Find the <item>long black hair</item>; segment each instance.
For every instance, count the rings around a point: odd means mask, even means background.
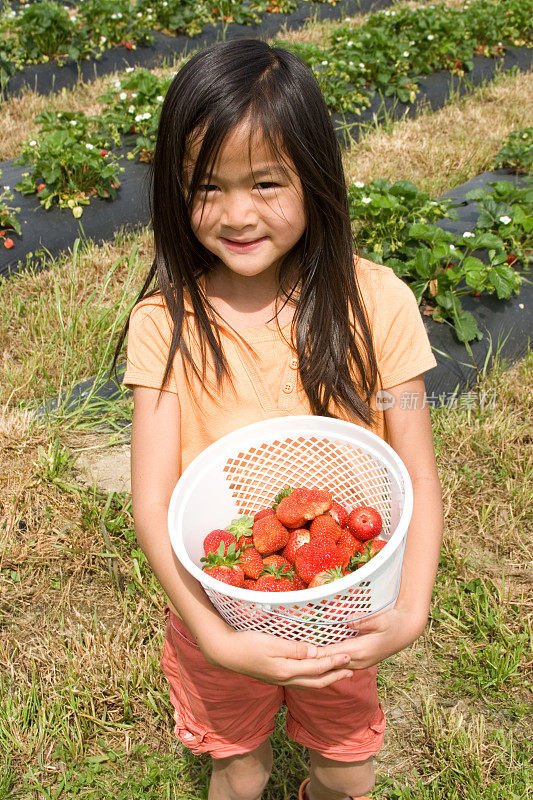
[[[209,351],[218,385],[231,374],[222,348],[216,313],[197,280],[217,266],[217,258],[198,241],[190,224],[190,211],[200,183],[209,174],[226,136],[245,120],[250,120],[252,135],[259,130],[267,147],[282,161],[288,155],[302,183],[306,228],[298,242],[286,253],[279,268],[279,297],[297,297],[291,336],[297,352],[300,377],[314,415],[335,416],[334,409],[342,409],[369,424],[375,419],[369,403],[377,381],[377,366],[370,330],[356,277],[347,192],[340,149],[322,93],[312,72],[294,53],[252,38],[215,44],[194,55],[176,74],[166,95],[162,109],[151,173],[150,201],[156,256],[135,305],[142,299],[156,294],[163,296],[174,326],[161,390],[169,379],[175,354],[179,351],[187,374],[205,380]],[[188,293],[194,312],[202,362],[195,363],[184,335],[184,290]],[[190,184],[184,185],[184,161],[198,132],[203,134]],[[121,334],[111,370],[115,367],[127,330],[127,323]]]

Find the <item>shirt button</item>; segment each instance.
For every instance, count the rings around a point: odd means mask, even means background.
[[[295,357],[291,359],[289,367],[293,369],[297,369],[298,365],[298,359]]]
[[[288,383],[283,386],[283,391],[288,394],[292,391],[293,387],[294,386],[290,383]]]

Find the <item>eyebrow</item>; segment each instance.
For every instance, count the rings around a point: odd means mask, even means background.
[[[265,168],[256,170],[253,174],[257,177],[267,176],[277,172],[286,176],[286,177],[290,177],[288,172],[282,165],[278,164],[273,164],[271,168]],[[219,177],[212,173],[211,178],[218,181]]]

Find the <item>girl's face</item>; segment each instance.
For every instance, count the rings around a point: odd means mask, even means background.
[[[202,177],[197,196],[193,199],[191,225],[198,240],[234,273],[247,277],[252,277],[270,271],[274,275],[283,256],[298,242],[306,227],[302,185],[291,161],[284,154],[285,164],[279,163],[271,156],[260,136],[253,143],[250,169],[248,125],[242,124],[227,136],[221,148],[209,184],[207,175]],[[200,142],[196,142],[185,164],[185,178],[188,185]]]

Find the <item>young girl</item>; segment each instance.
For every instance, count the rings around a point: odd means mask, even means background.
[[[300,786],[300,800],[339,800],[362,796],[374,786],[372,758],[382,745],[385,720],[376,689],[376,663],[411,644],[425,629],[442,538],[442,508],[423,373],[436,365],[413,293],[390,269],[354,257],[345,180],[338,143],[316,78],[296,56],[256,39],[217,44],[194,56],[176,75],[163,105],[152,172],[151,198],[155,259],[129,321],[128,361],[124,384],[133,387],[132,468],[133,513],[138,541],[169,599],[166,639],[161,664],[169,682],[178,738],[195,753],[209,753],[214,759],[208,800],[260,800],[273,764],[269,738],[278,708],[287,704],[287,735],[310,749],[310,775]],[[400,592],[394,608],[360,623],[354,637],[325,648],[259,633],[235,631],[224,622],[203,591],[174,557],[167,529],[168,500],[182,471],[205,447],[226,433],[261,419],[302,413],[339,417],[371,429],[389,442],[406,464],[414,486],[414,509],[406,546]]]

